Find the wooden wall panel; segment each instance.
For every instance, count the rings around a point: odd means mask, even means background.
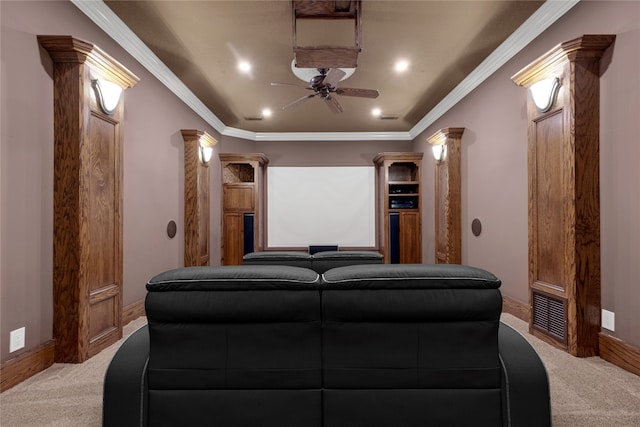
[[[87,224],[88,230],[87,242],[88,261],[87,267],[88,271],[89,289],[93,291],[112,284],[116,283],[116,274],[118,235],[118,212],[117,175],[118,164],[115,159],[116,146],[114,124],[92,114],[90,122],[90,136],[88,141],[89,149],[88,186],[87,190],[88,200]]]
[[[563,116],[561,110],[535,122],[535,170],[536,178],[535,185],[531,190],[533,201],[531,209],[535,219],[534,229],[535,235],[535,276],[534,281],[549,284],[564,289],[567,283],[564,257],[558,255],[558,248],[562,248],[563,252],[567,242],[565,218],[567,214],[565,191],[564,167],[565,162],[563,138]]]

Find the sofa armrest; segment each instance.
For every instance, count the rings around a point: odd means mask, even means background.
[[[499,329],[499,352],[503,373],[502,380],[503,400],[506,425],[514,427],[540,427],[551,426],[550,392],[547,372],[539,356],[527,340],[518,332],[509,326],[501,322]]]
[[[149,352],[149,337],[148,326],[144,326],[128,337],[117,351],[109,365],[105,374],[103,404],[103,427],[111,427],[146,426],[147,384],[146,377]]]

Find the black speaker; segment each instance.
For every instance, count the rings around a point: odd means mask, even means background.
[[[254,213],[245,213],[243,219],[243,226],[244,232],[243,241],[244,251],[244,255],[254,252]]]
[[[329,251],[338,251],[338,245],[309,245],[308,250],[309,254],[313,254],[318,252]]]
[[[389,263],[394,264],[400,264],[400,218],[399,213],[395,212],[389,212]]]

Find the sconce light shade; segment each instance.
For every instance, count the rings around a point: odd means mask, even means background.
[[[531,85],[530,89],[533,100],[537,108],[541,113],[549,111],[553,105],[556,96],[559,89],[560,83],[559,78],[556,77],[539,81]]]
[[[122,88],[115,83],[105,80],[97,79],[92,81],[96,94],[97,99],[101,109],[107,114],[113,114],[120,100],[122,92]]]
[[[432,150],[434,158],[437,162],[440,162],[444,160],[446,156],[446,144],[438,144],[432,146]]]
[[[206,145],[200,144],[199,147],[199,152],[200,160],[204,166],[208,165],[213,153],[213,147]]]

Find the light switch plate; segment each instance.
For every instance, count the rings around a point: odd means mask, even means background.
[[[604,309],[602,309],[601,320],[601,327],[611,331],[615,331],[615,313]]]
[[[10,338],[9,353],[14,352],[21,349],[25,347],[25,326],[17,329],[10,332]]]

